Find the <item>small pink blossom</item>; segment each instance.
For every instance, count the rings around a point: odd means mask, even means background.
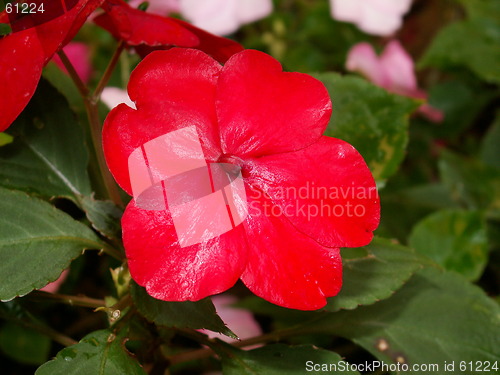
[[[91,61],[90,54],[90,50],[88,46],[83,43],[79,42],[71,42],[63,48],[64,53],[65,53],[75,69],[82,82],[87,83],[91,77],[92,71]],[[59,68],[65,72],[67,71],[58,55],[53,56],[53,60]]]
[[[330,0],[330,5],[332,17],[336,20],[353,23],[361,30],[369,34],[384,36],[388,36],[392,34],[401,27],[403,15],[408,12],[411,6],[412,0]]]
[[[246,339],[257,336],[262,335],[262,330],[260,326],[253,317],[253,314],[246,310],[240,308],[230,307],[237,301],[236,297],[228,295],[218,295],[211,298],[220,317],[233,332],[241,339]],[[206,330],[199,330],[206,334],[211,338],[216,338],[229,343],[235,342],[236,340],[222,334]]]
[[[377,56],[371,44],[365,42],[359,43],[352,47],[348,54],[346,65],[346,70],[358,72],[376,85],[382,87],[391,92],[402,95],[418,99],[427,99],[427,93],[418,87],[414,67],[414,63],[410,55],[406,52],[398,41],[392,40],[386,47],[380,56]],[[429,119],[434,122],[441,122],[443,119],[443,113],[427,104],[425,104],[420,107],[419,111]]]
[[[180,0],[181,15],[196,26],[217,35],[225,35],[233,33],[242,25],[264,18],[272,12],[272,0],[266,0]]]

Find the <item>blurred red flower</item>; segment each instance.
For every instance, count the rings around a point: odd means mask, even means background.
[[[101,4],[104,0],[65,0],[48,2],[41,0],[34,0],[30,2],[44,5],[44,12],[26,14],[6,13],[6,11],[0,13],[0,23],[9,23],[12,29],[12,33],[0,38],[0,91],[9,95],[2,95],[0,102],[0,131],[4,131],[17,117],[25,107],[33,95],[40,79],[43,67],[48,63],[55,53],[71,41],[90,14]]]
[[[159,210],[144,209],[133,199],[129,204],[122,219],[123,239],[132,277],[155,298],[173,301],[196,300],[225,291],[240,279],[257,295],[273,303],[290,308],[309,310],[320,308],[326,304],[326,298],[338,294],[342,283],[342,264],[338,247],[362,246],[369,243],[380,216],[379,201],[373,178],[361,155],[350,145],[338,139],[322,136],[331,115],[331,102],[325,86],[307,74],[283,72],[280,64],[270,56],[257,51],[245,50],[232,56],[223,67],[201,51],[175,48],[168,51],[156,51],[147,56],[132,73],[128,87],[129,95],[137,109],[121,104],[112,110],[106,119],[103,131],[103,146],[109,168],[120,186],[132,196],[133,190],[129,168],[130,156],[147,143],[169,133],[195,126],[206,163],[230,163],[241,172],[246,190],[248,214],[241,224],[218,236],[184,247],[175,229],[172,207]],[[195,208],[192,214],[190,228],[206,224],[216,217],[201,217]],[[175,149],[177,153],[189,159],[189,150]],[[164,153],[173,151],[166,146]]]
[[[168,49],[174,46],[197,48],[207,53],[220,62],[224,62],[235,53],[240,51],[244,48],[234,41],[211,34],[179,19],[149,13],[133,8],[123,0],[106,0],[102,7],[105,12],[94,19],[95,23],[107,30],[117,39],[126,41],[129,46],[134,46],[139,54],[144,55],[156,49]]]
[[[12,30],[10,34],[0,37],[0,91],[6,93],[0,100],[0,132],[8,128],[26,106],[36,90],[44,66],[51,60],[54,55],[72,40],[91,13],[101,5],[105,13],[96,17],[95,22],[112,33],[117,38],[136,48],[138,52],[143,56],[155,49],[165,49],[173,46],[192,47],[202,49],[218,60],[224,62],[233,54],[243,49],[238,43],[208,33],[180,20],[147,13],[132,8],[122,0],[56,0],[48,2],[44,0],[34,0],[29,2],[39,6],[43,5],[43,11],[25,14],[4,11],[0,13],[0,23],[10,24]]]

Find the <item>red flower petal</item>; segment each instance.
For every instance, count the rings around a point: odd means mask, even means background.
[[[319,142],[297,152],[266,156],[253,160],[246,179],[247,183],[265,191],[275,204],[279,205],[286,216],[297,229],[326,247],[353,247],[364,246],[370,242],[379,223],[380,211],[379,199],[374,180],[361,155],[349,144],[338,139],[323,136]]]
[[[78,32],[83,25],[87,19],[97,8],[103,4],[105,0],[80,0],[77,6],[77,13],[74,20],[71,24],[71,26],[60,48],[61,48],[70,42]]]
[[[247,267],[240,278],[250,290],[257,295],[273,303],[284,307],[305,310],[314,310],[323,307],[326,303],[326,298],[336,295],[340,290],[342,283],[342,262],[338,249],[327,248],[320,245],[309,237],[296,230],[285,217],[279,215],[279,210],[273,210],[274,204],[262,193],[249,198],[250,214],[245,223],[249,247]]]
[[[159,299],[171,301],[199,300],[210,295],[219,293],[228,289],[234,285],[238,279],[245,266],[247,249],[243,227],[239,226],[232,230],[205,242],[181,248],[178,242],[177,236],[170,213],[166,211],[150,211],[137,208],[133,200],[127,207],[122,219],[123,239],[129,266],[132,278],[139,284],[145,287],[150,295]]]
[[[241,156],[254,156],[293,151],[306,147],[318,140],[326,128],[331,114],[331,102],[327,91],[321,82],[308,75],[299,73],[284,73],[278,61],[260,51],[246,50],[233,56],[226,64],[219,80],[217,98],[217,110],[224,153]]]
[[[11,124],[23,110],[35,92],[45,61],[44,53],[36,32],[34,29],[27,29],[0,39],[0,92],[4,93],[0,100],[0,132],[8,128]]]
[[[134,110],[125,105],[121,105],[112,110],[106,119],[103,130],[103,146],[108,166],[120,186],[132,195],[128,167],[128,158],[133,151],[148,141],[175,130],[185,127],[196,125],[205,155],[208,160],[216,160],[220,153],[219,137],[217,131],[215,108],[215,85],[221,66],[207,55],[197,50],[176,48],[168,51],[156,51],[147,56],[132,73],[128,89],[131,99],[136,102],[138,110]]]
[[[198,37],[184,27],[175,22],[170,18],[144,12],[130,7],[127,3],[122,0],[108,0],[103,7],[106,13],[98,16],[94,19],[95,23],[107,30],[118,39],[124,40],[130,45],[136,45],[145,44],[150,46],[173,45],[188,47],[193,47],[199,44]]]
[[[172,21],[182,26],[197,36],[199,40],[199,43],[196,48],[208,54],[218,61],[224,63],[233,55],[243,50],[243,48],[238,42],[209,33],[190,24],[181,20],[172,18]]]
[[[74,36],[89,14],[100,4],[103,0],[80,0],[71,10],[53,19],[36,19],[37,14],[25,16],[19,19],[12,19],[12,28],[15,32],[0,39],[0,88],[4,93],[8,91],[9,95],[4,95],[0,101],[0,131],[5,130],[15,119],[25,107],[34,93],[41,75],[42,69],[57,51]],[[51,14],[47,13],[45,17]]]

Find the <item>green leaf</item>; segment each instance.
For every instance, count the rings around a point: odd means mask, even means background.
[[[467,159],[448,151],[443,151],[438,165],[442,181],[449,189],[453,198],[458,201],[465,204],[469,209],[500,209],[500,171],[486,165],[475,159]]]
[[[84,141],[84,133],[64,97],[46,81],[41,80],[34,96],[27,107],[13,125],[9,128],[9,132],[15,136],[14,142],[0,148],[0,186],[38,193],[46,197],[61,196],[72,198],[82,195],[89,195],[91,191],[90,183],[87,172],[88,155]]]
[[[121,230],[120,220],[123,214],[123,210],[110,201],[97,200],[92,197],[84,196],[81,201],[83,210],[84,210],[88,219],[92,224],[93,228],[106,237],[112,239],[120,238]]]
[[[32,365],[39,365],[45,362],[48,358],[51,345],[51,339],[31,329],[25,328],[10,322],[6,322],[0,329],[0,350],[6,355],[19,362]]]
[[[494,122],[483,139],[480,153],[481,159],[485,164],[494,168],[500,168],[500,147],[497,145],[500,145],[500,111],[496,113],[496,118]]]
[[[458,361],[500,361],[500,306],[481,290],[456,273],[444,272],[434,268],[425,268],[413,276],[408,283],[390,298],[373,305],[361,307],[353,311],[342,311],[329,314],[311,323],[309,328],[316,332],[341,336],[354,341],[379,359],[387,363],[430,364],[434,363],[439,365],[439,374],[465,374],[458,367]],[[444,362],[456,362],[455,370],[444,372]],[[411,371],[415,374],[430,374],[426,371]]]
[[[13,139],[13,137],[6,133],[0,132],[0,147],[8,144],[12,143]]]
[[[500,50],[498,47],[500,40],[499,23],[493,24],[488,20],[476,18],[472,19],[453,23],[443,28],[435,38],[430,46],[422,58],[417,66],[422,67],[434,66],[443,69],[451,69],[459,67],[465,67],[474,73],[479,77],[491,83],[500,83],[500,70],[497,65],[500,60]]]
[[[330,298],[325,310],[336,311],[342,309],[353,309],[361,305],[368,305],[389,297],[405,283],[417,269],[422,266],[417,256],[408,248],[394,243],[387,239],[375,238],[370,245],[362,248],[352,249],[342,249],[343,263],[343,286],[341,291],[336,297]]]
[[[408,117],[420,104],[415,100],[389,93],[385,90],[375,86],[361,78],[353,76],[343,76],[333,73],[324,73],[314,75],[324,83],[330,94],[334,108],[331,120],[325,135],[339,138],[351,144],[361,153],[371,170],[379,186],[383,184],[387,178],[394,174],[405,155],[405,150],[408,140]]]
[[[254,375],[258,374],[267,375],[295,375],[311,373],[314,374],[324,373],[335,374],[359,374],[359,371],[353,371],[347,368],[348,364],[336,353],[310,346],[296,346],[292,347],[281,344],[276,344],[249,351],[244,351],[224,346],[225,350],[220,350],[224,375]],[[328,367],[321,367],[323,365]]]
[[[415,226],[409,238],[409,244],[420,253],[427,256],[446,269],[460,273],[471,281],[477,280],[481,275],[488,261],[488,245],[486,224],[480,212],[471,212],[455,210],[443,210],[426,217]]]
[[[43,77],[62,94],[68,101],[71,108],[78,113],[82,112],[84,114],[85,110],[84,102],[76,86],[68,74],[64,72],[52,61],[43,69]]]
[[[496,0],[458,0],[465,8],[469,16],[474,19],[484,18],[491,19],[500,19],[500,3]]]
[[[0,253],[0,300],[10,300],[17,296],[25,295],[34,289],[38,289],[50,282],[55,281],[63,270],[68,267],[71,261],[80,255],[85,248],[102,248],[104,245],[88,227],[74,220],[68,215],[45,202],[22,193],[0,188]]]
[[[195,302],[188,301],[184,302],[169,302],[156,299],[147,294],[146,289],[132,281],[130,288],[132,297],[139,312],[147,319],[158,325],[170,327],[200,329],[206,329],[224,334],[232,338],[238,338],[224,323],[218,315],[212,301],[208,298]]]
[[[126,339],[124,332],[117,335],[108,330],[98,330],[86,336],[77,344],[64,349],[59,352],[54,360],[49,361],[37,369],[35,375],[81,375],[85,374],[100,375],[145,375],[146,373],[135,359],[127,351],[124,345]]]
[[[493,89],[489,90],[481,83],[474,80],[472,82],[458,79],[456,80],[449,80],[433,85],[428,92],[429,96],[429,103],[434,107],[439,109],[444,112],[444,119],[439,125],[433,124],[428,127],[434,138],[443,138],[450,139],[459,137],[467,127],[473,126],[475,121],[481,113],[486,110],[488,105],[497,96],[497,92]],[[421,126],[419,123],[415,126]]]

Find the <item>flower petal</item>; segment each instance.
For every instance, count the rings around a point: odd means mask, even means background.
[[[205,0],[201,2],[198,0],[181,0],[180,4],[183,17],[198,27],[218,35],[227,35],[236,31],[241,25],[255,21],[265,17],[271,13],[272,9],[272,0]]]
[[[9,94],[1,97],[0,104],[0,131],[5,130],[17,117],[25,107],[34,93],[41,75],[42,70],[45,65],[59,49],[69,42],[79,29],[87,17],[104,0],[79,0],[68,12],[64,13],[53,19],[47,17],[51,16],[50,12],[24,15],[19,19],[15,17],[10,19],[13,32],[9,35],[0,38],[0,91]],[[50,10],[54,11],[53,7],[55,2],[49,4]]]
[[[149,5],[147,9],[147,13],[152,13],[164,16],[173,13],[179,13],[180,9],[179,0],[148,0]],[[145,1],[142,0],[132,0],[128,2],[130,6],[135,8],[140,7],[138,6]]]
[[[355,45],[349,50],[346,62],[346,69],[350,71],[358,72],[375,84],[382,87],[389,87],[389,79],[384,68],[380,62],[371,44],[366,42],[362,42]]]
[[[234,285],[244,269],[246,261],[247,248],[244,231],[241,225],[219,236],[205,242],[185,247],[180,246],[171,214],[167,210],[161,211],[152,211],[139,209],[132,200],[127,207],[122,219],[123,239],[129,266],[132,278],[139,284],[145,287],[150,295],[158,299],[172,301],[199,300],[207,296],[223,292]]]
[[[127,91],[117,87],[107,87],[103,89],[100,100],[109,108],[112,109],[120,104],[125,104],[131,108],[136,109],[135,103],[131,101],[128,95]]]
[[[23,110],[33,95],[35,91],[45,63],[45,57],[43,49],[37,36],[36,30],[32,28],[18,32],[0,39],[0,92],[9,94],[1,96],[0,103],[0,132],[8,128],[11,124]]]
[[[224,63],[234,54],[243,50],[243,47],[238,43],[230,39],[217,36],[207,32],[179,19],[171,19],[176,23],[184,27],[198,37],[199,43],[196,48],[208,54],[218,61]]]
[[[262,334],[262,329],[250,311],[240,308],[231,306],[238,302],[237,298],[231,295],[222,294],[211,298],[219,316],[230,329],[242,340],[258,336]],[[229,343],[237,342],[238,340],[229,337],[221,333],[214,332],[206,329],[198,330],[205,334],[211,339],[216,338]],[[257,345],[246,349],[246,350],[253,349],[261,345]]]
[[[245,177],[247,183],[266,193],[296,228],[322,245],[330,247],[351,247],[364,246],[370,242],[380,220],[380,207],[375,182],[361,155],[349,144],[341,140],[324,136],[319,142],[297,152],[266,156],[250,161]]]
[[[132,194],[128,167],[128,158],[134,150],[150,140],[178,129],[190,126],[196,126],[206,159],[215,161],[220,154],[220,148],[215,115],[215,87],[217,76],[221,68],[219,64],[204,53],[196,50],[175,48],[167,51],[156,51],[148,55],[133,72],[130,79],[128,90],[131,100],[136,103],[137,111],[123,104],[113,109],[106,119],[103,130],[103,146],[108,166],[119,185],[130,194]]]
[[[219,79],[217,95],[217,111],[224,153],[243,157],[258,156],[268,154],[293,151],[306,147],[318,140],[326,128],[331,114],[331,103],[328,92],[321,82],[306,74],[282,72],[282,68],[278,61],[260,51],[245,50],[231,57],[224,67]]]
[[[340,21],[351,22],[355,24],[362,30],[367,33],[375,35],[387,36],[395,32],[401,25],[403,16],[411,7],[412,0],[330,0],[331,14],[333,18]]]
[[[180,3],[182,16],[194,25],[211,33],[219,35],[227,35],[237,30],[239,26],[238,20],[236,17],[236,9],[238,6],[238,1],[230,0],[205,0],[201,2],[197,0],[182,0]]]
[[[394,92],[403,94],[417,90],[417,81],[414,68],[414,63],[411,57],[397,40],[393,40],[388,43],[380,57],[380,62],[389,78],[390,86],[386,88]]]
[[[247,267],[240,278],[250,290],[257,295],[273,303],[284,307],[305,310],[314,310],[323,307],[326,303],[326,298],[336,295],[340,290],[342,283],[342,264],[339,249],[327,248],[320,245],[309,237],[297,231],[285,217],[279,214],[279,209],[262,193],[252,195],[249,199],[250,214],[245,222],[245,226],[249,247]]]
[[[181,26],[170,18],[144,12],[130,7],[127,3],[122,0],[107,0],[104,7],[105,13],[94,18],[94,22],[108,31],[118,39],[124,40],[130,45],[136,45],[145,44],[150,46],[173,45],[188,47],[193,47],[198,45],[199,41],[197,37],[185,28]]]
[[[273,5],[272,0],[237,0],[239,5],[236,10],[238,19],[242,24],[253,22],[266,17],[271,13],[273,9]]]

